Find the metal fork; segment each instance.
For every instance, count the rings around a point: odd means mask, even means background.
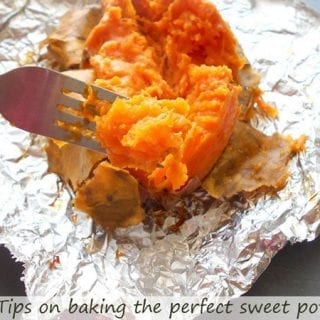
[[[15,69],[0,76],[0,113],[11,123],[17,127],[32,133],[34,133],[75,144],[100,152],[106,152],[94,138],[95,123],[83,117],[81,114],[86,97],[88,85],[83,82],[54,71],[39,67],[29,66]],[[102,100],[106,100],[112,103],[117,97],[126,98],[113,92],[98,87],[93,85],[89,85],[95,92],[97,99]],[[77,135],[72,129],[80,128]],[[80,133],[85,131],[88,133],[84,135]]]

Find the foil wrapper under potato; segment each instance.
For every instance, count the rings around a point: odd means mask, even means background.
[[[193,216],[184,222],[177,233],[156,232],[142,224],[124,229],[117,229],[111,237],[99,230],[92,231],[92,221],[80,212],[75,212],[71,205],[72,193],[67,186],[63,186],[56,175],[47,173],[47,159],[43,148],[46,138],[31,135],[11,126],[0,117],[0,188],[0,242],[6,245],[17,259],[25,264],[24,279],[27,296],[42,296],[45,300],[56,296],[67,297],[81,295],[104,296],[112,293],[114,299],[139,295],[155,296],[172,295],[179,296],[236,297],[246,292],[267,266],[272,258],[286,243],[314,239],[320,232],[320,42],[320,15],[310,9],[300,1],[278,1],[220,0],[215,2],[224,17],[230,24],[249,61],[262,77],[261,87],[265,92],[264,99],[278,106],[280,118],[274,122],[256,118],[253,124],[267,134],[278,132],[298,138],[302,134],[307,135],[306,151],[293,158],[290,163],[291,176],[285,188],[273,196],[265,195],[256,202],[249,199],[215,204],[205,214]],[[35,64],[41,54],[39,44],[59,21],[59,17],[69,9],[98,3],[93,1],[57,1],[18,0],[0,2],[0,74],[25,64]]]

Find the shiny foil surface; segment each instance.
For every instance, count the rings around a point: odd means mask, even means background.
[[[92,222],[85,215],[74,211],[71,204],[72,194],[68,187],[64,187],[56,175],[47,173],[47,162],[43,147],[46,138],[31,135],[11,126],[0,117],[0,242],[9,248],[15,257],[25,265],[24,280],[28,297],[41,296],[48,299],[54,296],[68,297],[77,295],[104,296],[110,294],[116,299],[140,294],[159,296],[165,295],[211,297],[223,296],[236,297],[246,292],[265,269],[272,258],[286,243],[314,239],[320,231],[320,15],[299,1],[291,0],[272,1],[268,0],[220,0],[215,2],[224,17],[230,24],[252,66],[262,75],[261,87],[265,92],[265,100],[276,105],[279,110],[279,119],[275,121],[255,120],[254,125],[268,134],[277,131],[298,138],[302,133],[308,136],[306,151],[293,158],[290,163],[291,176],[286,187],[275,196],[264,196],[255,203],[250,200],[232,204],[227,202],[211,207],[206,214],[194,216],[185,222],[178,233],[156,232],[141,224],[127,229],[118,229],[111,235],[107,236],[99,230],[92,232]],[[41,54],[38,45],[59,21],[59,17],[68,9],[93,4],[94,1],[54,0],[5,0],[0,2],[0,74],[25,64],[34,64]]]

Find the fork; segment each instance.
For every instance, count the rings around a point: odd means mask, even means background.
[[[0,112],[10,123],[19,128],[29,132],[79,145],[100,152],[106,152],[94,138],[95,127],[95,123],[85,118],[81,114],[85,102],[88,89],[88,85],[83,82],[49,69],[33,66],[28,66],[15,69],[0,76]],[[99,100],[106,100],[111,103],[118,97],[126,98],[115,93],[90,84],[90,86]],[[76,134],[74,130],[78,130]]]

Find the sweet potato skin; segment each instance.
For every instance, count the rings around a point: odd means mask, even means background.
[[[138,187],[138,183],[135,178],[126,171],[115,167],[106,161],[102,161],[95,169],[92,176],[83,183],[78,190],[74,203],[77,208],[88,214],[100,225],[106,229],[111,230],[117,227],[126,227],[140,223],[144,217],[144,211],[141,207]]]

